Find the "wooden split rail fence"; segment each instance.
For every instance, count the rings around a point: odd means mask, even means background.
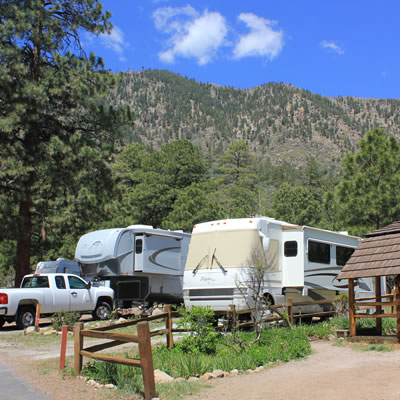
[[[165,306],[165,312],[158,315],[148,317],[137,320],[125,322],[103,327],[92,329],[83,329],[83,323],[75,323],[74,331],[75,375],[78,376],[82,369],[83,361],[83,357],[87,357],[103,361],[141,368],[144,385],[144,395],[146,400],[150,400],[156,396],[151,341],[151,337],[159,335],[166,335],[167,347],[173,347],[172,324],[172,316],[177,313],[170,310],[170,306]],[[123,357],[111,356],[100,354],[96,354],[100,351],[126,343],[133,343],[138,344],[139,352],[139,359],[135,359]],[[84,338],[86,337],[109,340],[112,341],[84,348]],[[159,329],[154,331],[150,331],[149,322],[160,319],[165,319],[165,329]],[[137,325],[137,335],[118,332],[108,332],[110,331],[130,326]]]

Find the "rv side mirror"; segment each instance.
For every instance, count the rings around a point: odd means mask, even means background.
[[[264,252],[267,252],[269,250],[270,244],[270,238],[266,236],[261,232],[260,233],[260,237],[262,241],[262,245]]]

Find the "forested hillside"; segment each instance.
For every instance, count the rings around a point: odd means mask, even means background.
[[[18,282],[41,260],[74,257],[75,247],[81,235],[93,230],[139,224],[190,231],[194,224],[214,219],[245,217],[260,214],[300,224],[361,234],[400,218],[400,169],[399,122],[400,102],[396,100],[371,100],[351,98],[326,98],[285,84],[271,83],[247,90],[241,90],[196,82],[167,71],[153,70],[123,73],[120,78],[103,68],[102,62],[93,55],[86,58],[78,36],[84,31],[100,34],[111,30],[109,13],[102,14],[101,5],[95,2],[73,0],[61,3],[54,0],[26,2],[22,8],[16,0],[7,0],[0,10],[0,62],[3,67],[0,74],[0,215],[2,223],[0,234],[0,281]]]
[[[376,127],[384,128],[388,134],[400,138],[400,100],[386,100],[364,99],[348,97],[328,98],[281,83],[272,83],[246,90],[242,90],[197,82],[165,70],[143,70],[145,71],[124,73],[120,85],[110,96],[110,101],[114,104],[130,104],[137,118],[134,127],[127,132],[129,140],[140,141],[154,149],[159,149],[162,144],[178,139],[186,139],[201,147],[205,155],[212,157],[224,153],[234,141],[245,140],[252,152],[265,158],[270,158],[270,162],[275,165],[287,160],[297,166],[305,165],[307,159],[314,157],[325,166],[338,167],[342,158],[346,153],[354,151],[360,138],[368,131]]]

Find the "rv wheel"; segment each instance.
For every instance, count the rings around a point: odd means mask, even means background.
[[[92,314],[93,318],[97,320],[105,320],[111,317],[111,306],[106,302],[100,302],[95,309]]]

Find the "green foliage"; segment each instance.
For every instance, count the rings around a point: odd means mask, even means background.
[[[53,314],[51,317],[52,326],[56,331],[60,331],[62,330],[62,326],[65,325],[68,327],[68,331],[73,331],[74,324],[80,320],[81,316],[79,313],[73,312],[60,312]]]
[[[388,136],[384,130],[376,128],[368,132],[359,143],[359,151],[355,154],[348,154],[343,161],[343,176],[337,191],[339,200],[342,205],[342,216],[347,225],[353,227],[353,232],[360,234],[379,228],[400,218],[400,204],[398,200],[400,193],[400,146],[397,140],[392,136]]]
[[[215,315],[213,311],[210,307],[193,306],[189,311],[182,307],[178,310],[182,316],[177,323],[178,326],[184,328],[190,335],[186,336],[175,346],[181,350],[181,351],[193,354],[201,353],[208,354],[215,354],[220,336],[213,326],[215,322]]]

